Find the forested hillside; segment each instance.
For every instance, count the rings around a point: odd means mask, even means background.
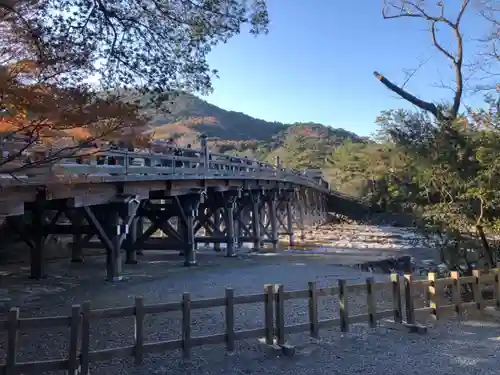
[[[273,135],[284,129],[285,125],[278,122],[270,122],[254,118],[243,113],[225,110],[209,103],[193,95],[187,94],[173,96],[166,105],[164,110],[157,110],[149,112],[152,117],[150,124],[156,138],[164,138],[168,137],[181,138],[188,140],[196,139],[199,134],[204,133],[209,137],[232,141],[247,141],[254,140],[261,141],[270,139]]]
[[[324,168],[330,178],[336,175],[332,171],[334,160],[332,155],[336,149],[346,143],[351,144],[365,144],[368,140],[346,130],[315,123],[305,123],[285,124],[260,120],[238,112],[227,111],[209,103],[195,96],[187,94],[182,94],[172,98],[166,106],[167,110],[150,112],[152,118],[149,131],[158,139],[175,138],[181,144],[192,143],[196,144],[200,134],[204,133],[211,138],[210,146],[213,150],[224,153],[246,156],[274,163],[278,156],[283,166],[293,168]],[[338,187],[343,190],[343,186]]]

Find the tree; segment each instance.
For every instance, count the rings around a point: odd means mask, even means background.
[[[38,78],[47,81],[76,85],[83,80],[95,77],[103,88],[113,89],[127,87],[164,92],[175,89],[190,91],[210,90],[212,72],[206,61],[207,54],[218,42],[224,42],[241,31],[244,25],[250,25],[250,32],[256,34],[265,31],[268,24],[267,8],[264,0],[255,0],[251,3],[241,0],[203,1],[183,0],[166,1],[158,0],[85,1],[81,0],[0,0],[0,27],[2,34],[3,59],[11,55],[14,60],[24,59],[35,62],[41,70]]]
[[[114,96],[109,95],[104,99],[80,87],[58,87],[54,85],[34,83],[26,84],[25,80],[30,78],[34,75],[32,65],[20,62],[0,69],[0,94],[2,109],[0,120],[0,146],[2,153],[0,160],[0,173],[14,173],[24,169],[32,168],[53,163],[63,158],[73,157],[84,150],[90,151],[97,140],[120,138],[123,135],[144,131],[145,118],[139,114],[139,108],[135,105],[123,102]],[[42,156],[24,158],[25,153],[31,153],[37,149]]]
[[[391,182],[391,193],[388,197],[394,203],[411,208],[421,221],[422,229],[453,243],[452,249],[442,258],[455,270],[467,254],[466,249],[472,247],[471,239],[477,239],[482,256],[490,267],[495,264],[495,252],[488,239],[488,232],[497,234],[500,229],[500,218],[498,210],[500,203],[500,194],[497,187],[500,180],[500,141],[499,114],[494,102],[490,102],[489,108],[469,112],[467,116],[458,117],[451,123],[447,120],[438,120],[425,113],[413,113],[405,111],[387,111],[378,120],[386,139],[392,145],[392,150],[400,154],[401,163],[387,171],[385,179]],[[450,137],[446,129],[451,126],[456,132],[457,139]],[[458,144],[467,144],[469,153],[465,154]],[[386,190],[377,194],[387,194]],[[472,269],[470,263],[468,269]]]
[[[447,16],[445,10],[445,0],[438,1],[434,7],[426,6],[425,2],[421,0],[384,0],[384,4],[382,12],[384,19],[409,18],[424,20],[428,25],[434,47],[446,57],[450,62],[453,68],[455,75],[454,93],[451,103],[450,108],[444,109],[431,102],[419,98],[413,95],[401,87],[395,84],[381,74],[375,71],[374,75],[389,89],[419,108],[430,113],[439,119],[454,119],[458,116],[464,90],[464,37],[461,25],[465,12],[470,8],[471,0],[462,0],[455,17]],[[451,30],[455,39],[455,51],[449,50],[440,43],[438,37],[438,27],[442,26]]]
[[[4,165],[2,172],[12,172],[23,166],[12,164],[24,151],[28,151],[43,139],[65,138],[76,130],[83,140],[57,153],[58,157],[98,139],[141,133],[146,120],[139,111],[149,104],[156,106],[167,101],[168,96],[181,91],[211,91],[211,79],[216,72],[207,65],[206,56],[215,44],[226,41],[249,25],[249,31],[254,34],[267,31],[268,18],[265,0],[255,0],[250,4],[243,0],[202,1],[184,0],[165,1],[155,0],[86,1],[82,0],[0,0],[0,110],[4,120],[3,139],[26,133],[28,140],[2,163],[11,163],[8,168]],[[140,100],[145,93],[152,93],[150,104]],[[52,155],[45,162],[53,162],[56,157]]]

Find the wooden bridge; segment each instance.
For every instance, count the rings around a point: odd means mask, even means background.
[[[254,249],[260,249],[266,242],[277,248],[279,236],[287,235],[291,246],[294,242],[294,232],[308,225],[318,224],[326,219],[328,202],[332,194],[327,183],[320,177],[295,170],[290,170],[258,161],[209,152],[206,142],[202,142],[202,149],[178,149],[181,155],[125,152],[116,150],[99,153],[86,160],[82,157],[61,160],[49,166],[21,170],[14,174],[0,174],[0,219],[8,229],[16,232],[30,246],[31,278],[41,278],[44,274],[44,244],[48,235],[73,235],[72,262],[82,262],[82,249],[97,245],[89,241],[96,237],[99,241],[98,246],[106,248],[107,277],[112,281],[121,278],[122,250],[125,254],[125,263],[132,264],[137,263],[137,254],[144,249],[171,249],[180,250],[186,266],[196,265],[197,243],[212,243],[216,252],[221,250],[221,244],[225,244],[225,256],[235,256],[237,247],[244,242],[253,244]],[[165,233],[161,238],[150,238],[158,231]]]

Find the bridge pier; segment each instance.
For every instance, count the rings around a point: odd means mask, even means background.
[[[35,200],[25,204],[25,208],[28,213],[27,217],[17,216],[7,218],[7,225],[29,246],[30,264],[30,278],[35,279],[40,279],[45,277],[45,247],[47,239],[54,232],[54,228],[57,226],[57,222],[65,210],[65,206],[58,202],[54,203],[45,200],[45,195],[44,191],[38,191]]]
[[[131,222],[127,236],[125,240],[124,246],[125,250],[125,264],[133,265],[138,263],[137,257],[138,251],[134,246],[137,240],[140,235],[139,228],[139,220],[142,218],[139,216],[134,216],[131,221]]]
[[[217,205],[213,214],[213,223],[216,231],[212,232],[213,237],[214,236],[220,236],[222,235],[221,228],[221,211],[219,206]],[[218,242],[214,242],[213,247],[214,245],[214,251],[218,252],[222,251],[221,250],[220,242],[216,241]]]
[[[267,199],[268,209],[270,224],[270,241],[274,250],[278,249],[278,240],[279,242],[278,235],[278,193],[274,190],[269,192]]]
[[[237,217],[237,208],[236,206],[241,195],[240,191],[230,191],[223,193],[223,213],[224,221],[226,229],[226,248],[225,257],[233,257],[236,255],[235,251],[236,233],[235,229]]]
[[[195,226],[195,218],[197,215],[199,206],[202,199],[200,194],[193,194],[191,195],[183,196],[176,199],[180,215],[178,217],[178,228],[181,229],[183,244],[184,265],[189,267],[197,264],[196,255]]]
[[[118,281],[122,279],[122,246],[129,233],[129,227],[135,216],[139,207],[140,202],[133,198],[127,197],[117,201],[113,202],[107,205],[101,205],[90,207],[83,207],[83,213],[88,223],[93,229],[106,251],[106,276],[108,281]]]
[[[294,245],[294,235],[293,224],[294,214],[292,204],[290,200],[290,196],[286,202],[286,209],[287,229],[289,237],[289,246],[293,247]]]
[[[261,225],[261,208],[260,210],[261,202],[261,191],[250,191],[251,203],[251,217],[252,233],[254,238],[253,243],[253,251],[258,251],[262,248]]]
[[[31,212],[31,227],[28,233],[31,235],[30,258],[30,278],[35,279],[40,279],[46,276],[45,273],[45,244],[47,236],[44,226],[44,214],[43,203],[34,202],[35,203]]]
[[[136,225],[135,238],[133,241],[134,243],[136,242],[138,238],[144,234],[144,217],[140,216],[137,217]],[[138,257],[143,255],[142,247],[140,247],[135,249],[135,253]],[[145,201],[141,202],[144,204]]]
[[[83,248],[84,240],[82,230],[84,223],[84,217],[79,213],[77,209],[74,209],[72,216],[73,220],[71,220],[73,227],[73,241],[71,245],[71,263],[83,263]]]
[[[253,242],[254,238],[251,223],[251,192],[248,191],[244,193],[244,196],[240,199],[240,203],[238,219],[238,232],[237,236],[238,240],[238,247],[242,248],[243,244],[247,242]]]
[[[296,206],[294,204],[294,208],[297,214],[296,223],[297,226],[300,231],[300,240],[304,240],[305,238],[305,216],[306,218],[304,206],[305,205],[304,198],[304,193],[303,189],[298,188],[300,189],[296,189],[294,200],[295,199]]]

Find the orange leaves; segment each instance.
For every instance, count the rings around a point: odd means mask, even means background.
[[[68,150],[64,155],[78,152],[79,142],[85,141],[92,142],[103,139],[107,140],[120,138],[125,134],[129,135],[142,132],[146,124],[146,119],[140,115],[138,106],[122,102],[119,97],[115,96],[102,97],[90,91],[85,87],[76,88],[59,87],[32,83],[26,79],[25,72],[33,68],[29,62],[24,61],[8,68],[0,69],[0,131],[3,135],[22,136],[27,136],[31,143],[26,145],[26,152],[34,151],[39,148],[63,149]]]

